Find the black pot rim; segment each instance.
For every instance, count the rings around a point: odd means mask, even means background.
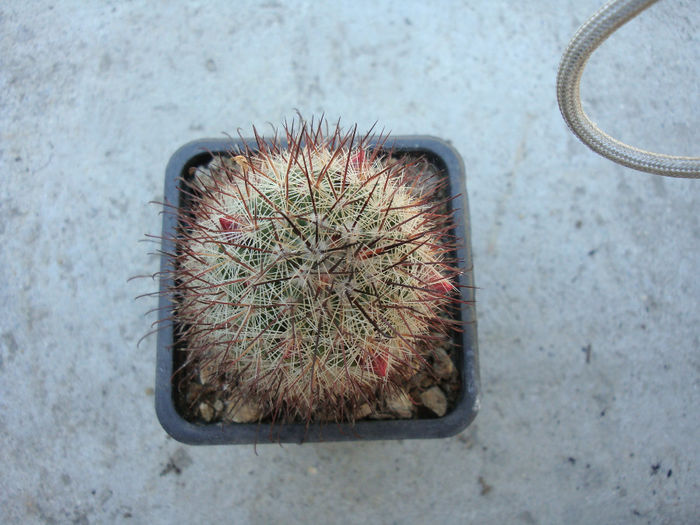
[[[443,417],[432,419],[384,420],[365,420],[354,423],[335,423],[313,424],[307,428],[305,424],[233,423],[198,424],[187,421],[177,412],[173,396],[173,326],[171,321],[161,321],[157,339],[157,354],[155,404],[157,416],[162,426],[171,437],[186,444],[242,444],[287,443],[401,439],[421,439],[449,437],[461,432],[474,420],[480,407],[480,389],[474,285],[465,171],[462,159],[453,147],[441,139],[429,136],[397,136],[390,139],[383,147],[402,153],[419,152],[440,160],[448,177],[451,195],[461,195],[455,200],[454,219],[456,236],[462,240],[456,254],[464,270],[459,279],[463,303],[461,309],[462,319],[469,319],[460,335],[462,356],[459,365],[462,388],[455,407]],[[175,205],[179,202],[179,179],[188,173],[190,166],[199,166],[213,154],[230,152],[246,145],[252,149],[257,149],[255,139],[229,139],[198,139],[183,145],[172,155],[166,169],[164,197],[166,204]],[[166,319],[172,315],[172,302],[165,292],[173,281],[168,277],[169,259],[164,254],[161,259],[159,319]],[[172,213],[163,213],[163,254],[174,252],[173,234],[178,220]]]

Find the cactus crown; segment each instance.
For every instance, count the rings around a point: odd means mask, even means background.
[[[262,414],[279,421],[352,420],[353,409],[384,392],[391,391],[425,365],[430,341],[445,335],[451,327],[443,314],[454,298],[456,268],[450,254],[455,251],[446,199],[440,199],[441,184],[406,161],[394,159],[385,149],[386,137],[371,145],[369,135],[356,141],[354,129],[345,134],[338,126],[330,133],[324,121],[309,124],[301,120],[284,128],[284,140],[265,140],[255,132],[257,148],[214,158],[207,168],[195,170],[193,181],[185,182],[190,205],[182,211],[173,266],[178,337],[185,345],[188,359],[217,386],[262,407]]]

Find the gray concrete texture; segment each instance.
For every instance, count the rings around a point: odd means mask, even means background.
[[[599,0],[544,2],[241,2],[3,2],[0,8],[0,403],[0,517],[2,523],[569,523],[697,523],[700,518],[700,278],[700,182],[660,178],[619,167],[585,149],[564,127],[555,101],[555,77],[560,54],[577,27],[599,7]],[[135,344],[149,330],[155,299],[133,300],[158,286],[149,279],[126,282],[130,276],[156,272],[159,260],[140,239],[160,229],[159,208],[165,166],[171,153],[184,142],[293,118],[295,108],[307,116],[320,114],[368,129],[375,120],[394,134],[429,134],[449,139],[462,154],[467,170],[477,281],[483,403],[475,424],[459,436],[442,440],[257,447],[188,447],[170,439],[156,421],[153,404],[155,336]],[[584,104],[603,129],[638,146],[676,154],[700,154],[700,10],[695,0],[664,0],[616,33],[593,58],[583,81]]]

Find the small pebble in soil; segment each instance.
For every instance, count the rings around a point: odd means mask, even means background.
[[[409,396],[403,392],[398,392],[386,401],[387,409],[399,418],[409,418],[413,416],[414,406]]]
[[[455,371],[455,367],[448,353],[442,348],[437,347],[434,352],[433,372],[439,377],[443,379],[449,379]]]
[[[409,389],[420,388],[423,382],[427,379],[429,379],[424,372],[418,372],[409,379],[408,384]]]
[[[199,373],[199,378],[202,385],[205,385],[209,383],[213,383],[213,379],[215,378],[216,372],[216,368],[213,366],[201,366]]]
[[[226,411],[224,415],[224,421],[229,421],[237,423],[249,423],[258,421],[261,416],[261,410],[259,406],[254,403],[248,402],[239,402],[237,403],[231,402],[227,404]]]
[[[427,390],[421,394],[420,399],[423,405],[434,413],[439,417],[444,416],[447,410],[447,400],[443,392],[439,387],[435,386]]]
[[[356,409],[355,414],[355,419],[358,420],[362,419],[368,416],[372,413],[372,409],[369,404],[365,403],[364,403]]]
[[[214,409],[207,403],[203,402],[199,404],[199,411],[200,415],[204,421],[209,422],[211,421],[214,415]]]

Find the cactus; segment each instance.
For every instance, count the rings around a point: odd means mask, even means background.
[[[439,181],[386,151],[386,137],[371,146],[369,136],[356,140],[356,129],[344,133],[338,125],[331,133],[323,120],[310,124],[302,120],[284,128],[284,140],[262,138],[255,132],[257,148],[215,158],[205,169],[197,169],[191,182],[184,182],[190,205],[179,211],[180,226],[173,260],[174,284],[169,292],[175,297],[178,334],[190,363],[207,377],[206,381],[244,403],[255,403],[271,421],[353,421],[357,406],[395,392],[426,363],[432,341],[443,340],[456,323],[444,315],[455,299],[455,277],[459,272],[451,255],[454,250],[450,215]]]

